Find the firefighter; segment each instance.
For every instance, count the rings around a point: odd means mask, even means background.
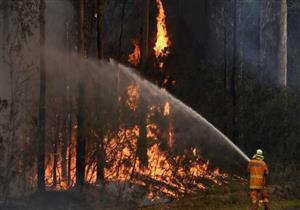
[[[252,203],[252,210],[258,210],[259,206],[259,202],[261,198],[262,199],[265,209],[265,210],[269,210],[269,197],[266,188],[266,177],[269,173],[267,164],[264,161],[263,151],[260,149],[258,149],[249,162],[248,166],[249,180],[250,195]]]

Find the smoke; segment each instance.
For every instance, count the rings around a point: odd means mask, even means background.
[[[70,33],[72,25],[72,21],[74,20],[74,9],[70,2],[69,1],[55,0],[47,0],[46,3],[46,35],[47,33],[46,41],[46,45],[50,46],[57,49],[61,51],[67,51],[68,49],[68,35],[70,38],[71,34],[69,34]]]

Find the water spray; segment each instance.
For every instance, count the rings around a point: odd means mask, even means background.
[[[145,83],[145,86],[150,88],[151,89],[156,91],[163,92],[164,96],[164,97],[173,102],[173,104],[177,104],[180,108],[181,107],[193,116],[195,119],[203,122],[216,133],[231,147],[246,161],[249,162],[250,158],[236,145],[224,134],[214,126],[206,119],[190,107],[178,99],[168,92],[166,91],[161,91],[161,89],[155,85],[148,81],[144,79],[133,71],[132,69],[116,63],[115,61],[111,60],[110,61],[113,65],[117,64],[118,68],[122,69],[123,71],[126,75],[130,75],[135,80],[141,83]]]

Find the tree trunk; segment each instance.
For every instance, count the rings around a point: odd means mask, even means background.
[[[2,42],[3,48],[4,49],[6,48],[7,40],[7,35],[9,30],[7,29],[9,29],[8,24],[9,26],[8,19],[8,13],[9,7],[8,0],[4,0],[2,4],[3,6],[3,10],[2,8],[3,12],[2,14],[3,16],[3,26],[2,31],[3,29],[2,34],[3,38]],[[3,53],[5,53],[5,50],[3,50]]]
[[[280,25],[278,49],[278,86],[282,87],[286,87],[287,85],[287,0],[280,0]]]
[[[239,0],[234,0],[234,8],[233,27],[233,41],[232,39],[233,45],[233,60],[231,76],[231,86],[230,90],[232,99],[232,106],[233,110],[232,119],[232,141],[236,144],[237,144],[238,134],[238,130],[237,117],[238,113],[237,96],[237,92],[238,74],[237,70],[238,66],[238,52],[237,48],[238,40],[237,35],[238,31],[237,26],[238,15],[237,8],[238,6],[237,1]]]
[[[98,59],[102,59],[103,58],[103,54],[102,37],[102,32],[104,12],[104,6],[106,2],[105,0],[97,0],[97,23],[96,21],[97,27],[97,51]]]
[[[119,47],[118,45],[118,56],[119,60],[121,59],[122,55],[122,41],[124,30],[124,20],[126,9],[127,1],[129,0],[123,0],[122,9],[121,18],[121,22],[120,31],[118,43]]]
[[[99,184],[103,184],[105,179],[104,168],[105,170],[105,161],[104,144],[103,140],[104,136],[102,131],[100,134],[100,136],[99,141],[97,149],[97,183]]]
[[[46,111],[45,107],[46,103],[46,82],[45,59],[44,51],[45,41],[45,9],[46,5],[45,4],[45,0],[40,0],[40,20],[39,18],[40,24],[40,85],[39,108],[39,115],[38,138],[38,152],[37,163],[38,177],[37,181],[38,191],[44,191],[45,189],[45,124],[46,118],[45,120]]]
[[[67,152],[68,144],[67,129],[67,125],[66,127],[67,121],[67,116],[65,108],[65,106],[67,103],[66,99],[66,95],[63,96],[65,96],[63,100],[64,112],[63,110],[62,116],[63,116],[62,120],[61,135],[62,133],[61,142],[61,159],[62,175],[62,179],[64,182],[67,178]]]
[[[99,138],[98,138],[96,155],[97,163],[97,178],[96,183],[102,185],[104,182],[105,177],[104,173],[105,163],[104,146],[103,142],[104,136],[104,131],[103,127],[105,122],[102,122],[102,127],[99,128]],[[106,1],[104,0],[97,0],[97,6],[96,4],[97,10],[97,51],[98,59],[102,59],[103,58],[102,33],[103,22],[104,12],[104,8]],[[101,104],[101,97],[99,97],[100,102]],[[104,113],[102,112],[100,111],[100,113]]]
[[[76,182],[77,186],[82,186],[84,185],[85,165],[85,150],[86,144],[85,137],[85,133],[84,112],[84,103],[85,99],[84,94],[84,87],[81,81],[78,87],[78,108],[77,119],[78,129],[77,134],[76,155]]]
[[[56,117],[56,128],[53,136],[54,138],[54,146],[53,155],[54,153],[53,158],[54,156],[53,163],[53,186],[51,186],[55,189],[57,185],[57,170],[58,154],[58,145],[60,141],[59,140],[59,135],[60,129],[59,131],[60,127],[59,125],[60,121],[60,118],[58,114]]]
[[[72,167],[71,169],[72,163],[72,149],[73,145],[72,142],[73,120],[72,116],[73,114],[73,90],[74,92],[73,85],[72,77],[69,73],[67,78],[68,80],[67,92],[66,90],[68,97],[68,110],[66,122],[66,139],[67,145],[66,145],[68,153],[67,162],[67,185],[70,186],[72,177],[71,178],[72,172],[71,174]],[[69,53],[71,49],[70,44],[70,29],[69,22],[67,22],[66,27],[66,35],[67,47]],[[70,64],[70,60],[68,58],[68,65]]]
[[[143,30],[143,43],[142,58],[142,62],[146,62],[149,56],[149,27],[150,10],[150,0],[145,0],[144,3],[144,13]]]
[[[77,134],[76,155],[76,185],[80,187],[84,185],[85,165],[85,149],[86,145],[84,127],[85,123],[84,122],[84,114],[85,90],[83,82],[79,74],[78,92],[78,110],[77,117],[78,129]],[[84,10],[85,4],[85,0],[80,0],[80,26],[79,49],[79,53],[82,59],[84,58],[85,46],[84,25],[84,17],[85,15]],[[78,73],[80,74],[81,72]]]
[[[287,86],[287,0],[283,0],[273,1],[262,0],[261,17],[261,49],[263,77],[264,82],[266,82],[277,87],[281,88]]]
[[[71,176],[72,174],[71,169],[72,171],[71,165],[72,167],[72,146],[73,148],[72,141],[72,112],[73,114],[72,106],[73,108],[72,101],[72,96],[70,92],[70,100],[69,104],[70,108],[68,116],[68,165],[67,172],[68,170],[67,182],[69,187],[71,185],[71,181],[72,177]]]
[[[140,161],[141,165],[147,167],[148,165],[147,147],[147,138],[146,121],[146,113],[142,113],[139,115],[140,119],[139,127],[140,131],[140,134],[138,138],[137,147],[137,155]],[[143,109],[142,112],[145,112],[146,109]]]
[[[263,37],[262,39],[263,33],[263,0],[259,2],[259,15],[258,19],[259,29],[259,33],[257,38],[258,48],[258,56],[257,63],[258,75],[259,77],[258,79],[261,83],[263,80],[263,73],[262,69],[263,65],[263,58],[264,54],[262,48],[263,44],[262,43]]]
[[[223,50],[224,68],[224,76],[223,80],[224,86],[224,90],[226,93],[228,89],[229,91],[228,74],[228,69],[227,54],[228,50],[227,43],[227,27],[226,16],[227,18],[226,11],[226,4],[224,1],[223,6],[222,12],[223,22]],[[224,93],[224,97],[226,96]]]

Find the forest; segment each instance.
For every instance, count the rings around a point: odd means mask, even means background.
[[[247,164],[258,149],[262,149],[269,171],[266,182],[270,197],[271,209],[284,210],[300,209],[300,94],[300,17],[300,1],[293,0],[0,0],[0,209],[24,210],[55,209],[61,210],[136,209],[144,210],[149,209],[245,209],[252,204],[247,191],[248,177]]]

